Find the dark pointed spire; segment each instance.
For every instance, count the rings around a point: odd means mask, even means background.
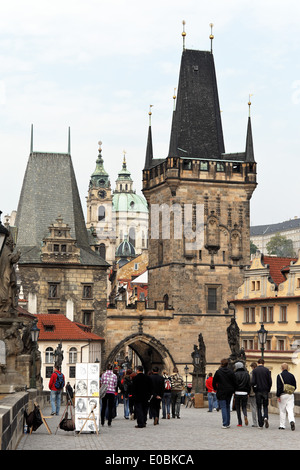
[[[246,162],[255,162],[254,155],[253,144],[252,133],[251,118],[249,115],[248,120],[247,133],[246,140],[245,159]]]
[[[152,114],[151,109],[152,105],[150,105],[149,118],[148,141],[147,139],[147,143],[146,154],[144,169],[149,169],[151,166],[153,158],[153,150],[152,139],[151,120],[151,116]]]
[[[185,49],[182,54],[177,97],[176,109],[173,113],[173,119],[170,140],[170,145],[173,155],[184,156],[192,158],[199,157],[213,159],[217,159],[225,152],[218,94],[213,54],[210,52]]]

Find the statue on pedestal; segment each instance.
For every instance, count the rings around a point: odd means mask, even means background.
[[[245,352],[243,348],[240,348],[240,330],[234,317],[232,319],[231,317],[231,322],[227,329],[227,332],[228,342],[231,352],[231,354],[229,358],[229,364],[233,365],[235,362],[240,361],[244,363],[245,364],[246,359]]]

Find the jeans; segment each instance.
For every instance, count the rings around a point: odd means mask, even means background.
[[[219,400],[219,406],[221,410],[222,416],[222,423],[224,427],[228,427],[230,424],[230,405],[231,397],[230,397],[226,399]]]
[[[165,418],[166,418],[166,415],[170,415],[171,394],[171,393],[172,392],[165,392],[162,399],[162,417]]]
[[[241,425],[242,425],[241,411],[242,408],[243,415],[247,417],[247,409],[248,395],[243,395],[235,394],[235,405],[237,414],[238,424]]]
[[[115,405],[115,394],[111,393],[106,393],[106,394],[102,399],[101,418],[101,424],[104,425],[106,412],[106,407],[108,408],[108,412],[107,417],[108,425],[111,425],[112,420],[113,416],[113,409]]]
[[[208,403],[209,411],[212,411],[214,407],[215,408],[218,408],[218,401],[216,397],[216,393],[214,392],[208,392],[207,395],[208,399]]]
[[[125,418],[129,418],[129,397],[125,397],[124,395],[123,399],[124,405],[124,416]]]
[[[268,392],[256,392],[255,397],[256,395],[257,414],[259,427],[263,427],[264,421],[264,419],[268,419]],[[262,412],[262,406],[263,408],[263,415]]]
[[[176,417],[175,416],[179,417],[180,415],[181,396],[181,391],[172,391],[171,394],[172,412],[172,417]]]
[[[56,415],[58,415],[60,410],[61,402],[61,391],[55,391],[51,390],[50,393],[50,400],[52,413],[56,413]]]

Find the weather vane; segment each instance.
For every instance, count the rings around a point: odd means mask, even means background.
[[[175,112],[176,100],[176,88],[174,88],[174,93],[173,97],[174,107],[173,108]]]
[[[251,102],[251,96],[253,96],[253,94],[249,94],[249,99],[248,103],[249,109],[249,116],[250,118],[250,114]]]
[[[213,52],[213,48],[212,46],[214,37],[213,32],[213,25],[214,27],[213,23],[209,23],[211,24],[209,25],[211,29],[211,33],[209,37],[211,41],[211,53]]]
[[[185,36],[186,38],[185,25],[186,23],[184,19],[182,22],[183,26],[183,30],[182,34],[183,40],[183,50],[185,50]]]
[[[151,125],[151,119],[152,113],[151,109],[153,106],[154,105],[150,105],[149,108],[149,114],[148,112],[149,118],[149,125]]]

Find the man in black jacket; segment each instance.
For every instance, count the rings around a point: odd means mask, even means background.
[[[149,401],[152,394],[152,383],[149,376],[145,375],[143,372],[143,366],[138,366],[136,371],[137,375],[133,378],[132,383],[132,392],[133,396],[135,413],[137,422],[136,428],[141,428],[146,427],[148,406],[149,406]]]
[[[258,365],[253,371],[251,384],[254,390],[256,398],[257,412],[259,428],[262,429],[264,424],[267,429],[269,427],[268,418],[268,405],[269,401],[268,399],[268,395],[271,389],[272,383],[271,373],[269,369],[264,366],[264,359],[258,359]],[[263,409],[263,415],[262,412],[262,407]]]
[[[220,367],[215,373],[213,379],[213,387],[216,391],[217,397],[222,414],[222,420],[223,428],[225,429],[230,427],[230,402],[236,386],[235,374],[232,370],[228,368],[228,359],[222,359]]]
[[[290,424],[292,432],[295,430],[294,405],[294,392],[296,389],[296,381],[295,376],[288,371],[288,364],[284,362],[281,366],[282,372],[277,377],[277,388],[276,395],[278,398],[278,405],[279,409],[280,421],[279,429],[285,429],[286,415],[288,416],[288,420]],[[289,391],[284,389],[284,385],[287,384],[295,388]]]
[[[152,397],[150,401],[150,410],[152,418],[154,418],[154,425],[160,424],[159,423],[159,417],[160,405],[165,389],[165,387],[164,378],[158,373],[159,371],[158,367],[154,367],[152,371],[152,375],[150,375],[150,377],[152,384]]]

